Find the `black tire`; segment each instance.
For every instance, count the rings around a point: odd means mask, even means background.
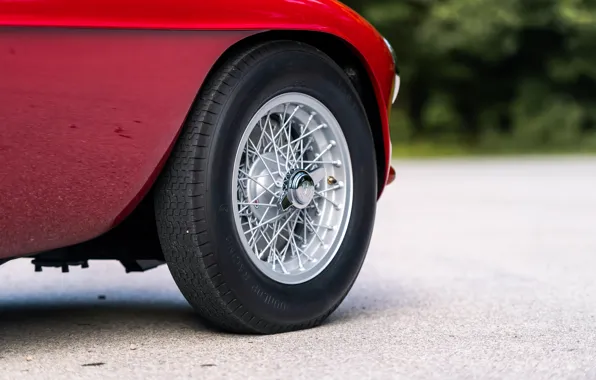
[[[174,279],[187,300],[203,318],[220,328],[232,332],[269,334],[314,327],[323,322],[339,305],[348,293],[359,273],[367,252],[373,228],[376,208],[377,174],[373,139],[363,106],[354,88],[345,74],[329,57],[309,45],[288,41],[276,41],[255,46],[232,57],[210,76],[191,111],[179,140],[159,181],[155,197],[157,226],[165,257]],[[354,179],[352,213],[344,240],[337,254],[323,272],[310,281],[297,285],[288,285],[277,282],[264,275],[246,254],[235,227],[232,203],[232,176],[235,154],[245,127],[258,109],[275,95],[297,90],[315,97],[329,108],[340,123],[349,147]]]

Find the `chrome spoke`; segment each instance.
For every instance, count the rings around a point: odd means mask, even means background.
[[[247,206],[254,206],[256,205],[260,207],[278,207],[278,205],[272,203],[268,204],[254,203],[240,202],[237,204]],[[244,208],[247,209],[248,207]]]
[[[317,161],[335,145],[332,143],[330,143],[324,150],[316,155],[316,156],[309,165],[304,168],[304,170],[309,170],[309,169],[312,165],[320,163]]]
[[[273,181],[275,181],[275,177],[273,175],[271,171],[267,165],[265,161],[259,152],[257,146],[256,148],[250,139],[247,141],[252,145],[256,155],[263,163],[267,171],[267,172]],[[262,140],[259,140],[259,144],[260,142]]]
[[[271,142],[273,145],[274,152],[276,153],[275,156],[278,170],[281,174],[281,171],[282,173],[281,166],[279,159],[279,154],[277,154],[278,150],[275,140],[276,139],[276,135],[273,134],[273,127],[271,123],[269,116],[268,118],[268,123],[271,133]],[[281,129],[280,132],[278,133],[281,133]]]
[[[244,174],[246,177],[255,183],[266,191],[273,195],[273,196],[277,196],[278,195],[269,189],[271,188],[263,186],[260,182],[257,181],[257,179],[252,177],[244,171],[240,170],[240,173]]]
[[[337,203],[331,200],[320,192],[315,192],[316,195],[326,201],[333,205],[337,210],[341,209],[341,206]]]
[[[339,183],[338,185],[322,190],[317,193],[322,194],[323,194],[328,192],[338,190],[344,187],[342,183]]]

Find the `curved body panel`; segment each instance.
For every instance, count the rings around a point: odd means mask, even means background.
[[[241,0],[202,1],[192,0],[30,0],[26,1],[0,0],[0,258],[13,257],[79,243],[105,233],[132,210],[152,184],[180,130],[189,109],[207,74],[219,57],[232,45],[253,34],[267,30],[309,30],[333,34],[349,42],[362,58],[373,80],[385,133],[385,153],[390,156],[387,106],[390,102],[393,77],[393,61],[380,35],[350,9],[332,0],[254,0],[248,4]]]
[[[125,209],[143,191],[177,135],[200,85],[211,66],[229,45],[243,37],[244,33],[206,33],[194,34],[185,32],[68,30],[63,29],[31,30],[9,29],[0,32],[0,134],[0,256],[29,253],[77,243],[105,233]]]

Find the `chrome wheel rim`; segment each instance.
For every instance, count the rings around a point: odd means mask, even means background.
[[[232,186],[233,206],[236,228],[246,253],[261,272],[275,281],[287,284],[299,284],[311,280],[323,271],[334,258],[344,239],[352,208],[352,169],[348,145],[338,121],[329,109],[321,102],[306,94],[294,92],[280,95],[270,100],[258,110],[249,123],[242,137],[235,156]]]

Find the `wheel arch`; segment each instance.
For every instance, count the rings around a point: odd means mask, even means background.
[[[366,65],[365,61],[356,48],[343,39],[332,34],[317,31],[299,30],[273,30],[258,33],[245,38],[230,46],[220,57],[213,66],[207,77],[218,70],[220,66],[224,64],[229,57],[246,48],[255,44],[278,40],[289,40],[306,43],[320,50],[327,55],[342,68],[351,81],[359,95],[364,107],[374,141],[377,170],[377,185],[379,197],[385,185],[387,169],[385,145],[383,129],[385,128],[380,112],[385,106],[380,104],[373,85],[373,80]]]
[[[330,33],[306,30],[270,30],[250,34],[226,48],[215,62],[198,88],[193,104],[189,108],[189,112],[197,101],[205,83],[209,80],[228,59],[240,51],[256,44],[279,40],[289,40],[306,43],[322,51],[341,67],[351,81],[360,97],[368,120],[374,142],[377,171],[377,193],[379,198],[386,184],[386,175],[389,169],[387,161],[388,153],[386,147],[384,128],[387,128],[381,110],[387,108],[377,94],[374,85],[374,80],[364,58],[354,46],[342,38]],[[143,192],[137,195],[113,222],[112,228],[116,228],[138,208],[143,208],[143,199],[150,197],[153,192],[157,179],[161,174],[169,158],[182,130],[182,125],[178,134],[155,169]]]

